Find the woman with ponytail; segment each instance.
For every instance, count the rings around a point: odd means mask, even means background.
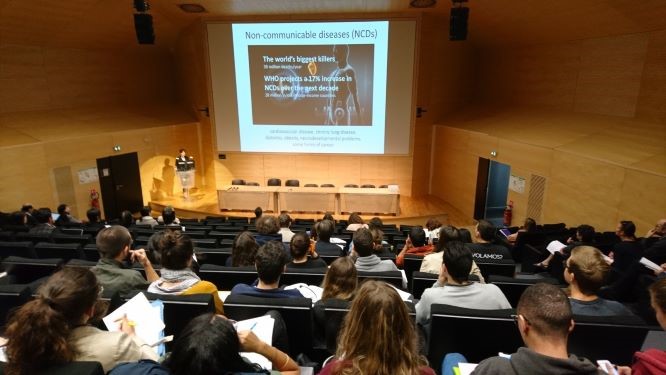
[[[137,361],[141,359],[157,359],[156,354],[134,335],[133,327],[124,320],[121,324],[121,332],[107,332],[88,325],[89,321],[100,318],[106,311],[106,304],[98,299],[103,289],[98,283],[94,274],[88,269],[76,267],[67,267],[51,276],[39,289],[36,298],[19,308],[10,318],[5,333],[7,339],[6,352],[7,358],[6,373],[19,375],[36,373],[52,366],[74,361],[99,361],[106,373],[119,363]]]
[[[202,281],[196,273],[191,270],[194,252],[193,244],[189,236],[179,231],[165,231],[161,238],[156,239],[156,249],[159,254],[160,261],[162,268],[160,272],[161,277],[149,285],[148,292],[160,294],[177,295],[206,294],[212,294],[216,309],[216,313],[223,314],[223,306],[218,294],[218,291],[215,285],[207,281]]]

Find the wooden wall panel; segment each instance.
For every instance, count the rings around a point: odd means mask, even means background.
[[[581,42],[580,55],[581,62],[576,91],[576,97],[575,110],[581,112],[596,113],[616,116],[633,117],[635,113],[637,100],[639,93],[643,64],[647,50],[648,34],[638,34],[586,40]]]
[[[614,229],[618,219],[618,207],[610,204],[601,196],[596,196],[593,191],[587,190],[582,191],[569,185],[567,181],[557,180],[550,178],[547,183],[547,192],[545,201],[543,207],[543,223],[550,223],[564,222],[569,226],[577,226],[581,224],[586,224],[594,226],[597,231],[609,231]]]
[[[637,235],[641,236],[654,226],[657,221],[666,217],[666,193],[666,175],[659,176],[654,174],[640,171],[628,170],[626,173],[623,186],[620,193],[622,198],[619,208],[619,215],[618,220],[631,220],[635,222],[638,230]]]
[[[666,123],[666,90],[663,89],[666,85],[666,30],[659,31],[650,33],[641,82],[636,111],[636,117],[642,119],[663,124]]]

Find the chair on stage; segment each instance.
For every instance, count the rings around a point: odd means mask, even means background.
[[[371,184],[365,184],[361,185],[361,188],[375,188],[375,185]]]
[[[231,183],[233,185],[246,185],[246,181],[242,179],[233,179]]]
[[[299,180],[291,179],[290,180],[286,180],[285,185],[285,186],[292,187],[299,187],[300,185],[300,184]]]
[[[260,186],[259,183],[255,182],[248,182],[244,185],[249,186]]]
[[[379,185],[378,188],[382,189],[383,188],[388,188],[388,185],[384,184],[383,185]]]
[[[346,188],[358,188],[360,187],[356,184],[347,184],[343,186]]]
[[[318,185],[316,184],[305,184],[304,187],[318,187]]]
[[[281,183],[281,179],[275,178],[269,178],[267,182],[267,186],[281,186],[282,182]]]
[[[326,188],[332,188],[336,186],[333,184],[322,184],[321,187]]]

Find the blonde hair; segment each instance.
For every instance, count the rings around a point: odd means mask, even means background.
[[[610,267],[605,260],[601,251],[594,247],[590,246],[578,246],[573,249],[568,264],[569,271],[574,274],[576,283],[581,292],[586,295],[596,295],[600,288],[605,285],[606,279],[610,271]]]
[[[359,289],[344,322],[340,336],[336,356],[341,360],[334,367],[332,373],[336,374],[409,375],[419,374],[419,368],[428,362],[418,353],[417,340],[414,326],[408,315],[408,310],[396,291],[383,281],[367,280]]]
[[[352,300],[357,284],[357,271],[353,261],[348,257],[340,257],[331,263],[330,267],[326,273],[322,285],[323,291],[322,296],[322,300],[336,298],[334,299]]]

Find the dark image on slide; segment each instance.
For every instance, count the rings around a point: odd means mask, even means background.
[[[336,45],[248,46],[252,103],[253,125],[329,125],[333,126],[364,125],[372,125],[374,45],[341,44]]]

